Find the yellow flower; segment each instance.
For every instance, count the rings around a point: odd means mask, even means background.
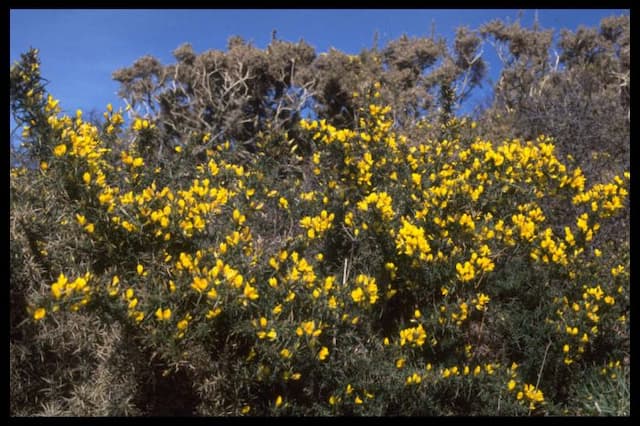
[[[298,336],[302,336],[304,334],[315,336],[318,336],[321,332],[321,330],[316,328],[314,319],[313,321],[302,322],[300,327],[297,328],[296,333]]]
[[[255,288],[248,284],[246,284],[244,288],[243,293],[245,297],[251,300],[255,300],[259,298],[259,295],[256,289],[257,288]]]
[[[194,277],[191,286],[193,289],[199,292],[202,292],[206,290],[209,284],[207,279],[206,278]]]
[[[424,229],[413,224],[404,218],[401,218],[402,226],[398,232],[395,242],[399,253],[405,254],[409,256],[413,256],[415,252],[418,252],[420,260],[429,260],[431,255],[430,256],[431,249],[425,236]]]
[[[46,313],[46,310],[43,308],[40,308],[36,309],[33,315],[34,319],[37,321],[38,321],[45,317]]]
[[[116,276],[114,276],[111,283],[108,293],[112,297],[117,295],[119,291],[118,288],[119,278]]]
[[[528,241],[532,241],[535,236],[535,222],[529,218],[528,218],[522,214],[512,215],[512,222],[518,227],[520,232],[520,236]]]
[[[338,305],[337,301],[335,297],[336,296],[331,296],[328,301],[328,307],[331,309],[336,309]]]
[[[210,299],[216,299],[218,294],[215,288],[216,287],[212,287],[207,293],[207,297]]]
[[[359,287],[357,288],[351,292],[351,296],[353,300],[357,303],[358,303],[364,299],[364,291]]]
[[[353,226],[353,213],[351,212],[347,212],[345,215],[344,221],[347,226]]]
[[[421,347],[424,343],[426,339],[426,333],[421,323],[417,327],[404,329],[400,331],[400,335],[401,341],[400,343],[402,347],[408,342],[415,346]]]
[[[565,232],[565,239],[570,246],[574,246],[575,244],[575,239],[570,229],[570,228],[565,226],[564,228]]]
[[[242,225],[246,220],[246,219],[245,215],[241,214],[239,210],[237,209],[236,208],[233,212],[232,216],[234,221],[235,222],[239,225]]]
[[[270,340],[272,341],[276,339],[277,337],[277,332],[273,329],[272,329],[268,331],[266,337]]]
[[[262,316],[259,320],[259,323],[262,328],[266,328],[268,324],[268,322],[267,318],[263,317]]]
[[[89,172],[85,172],[82,178],[85,184],[88,185],[90,184],[91,180],[91,176]]]
[[[296,295],[293,291],[289,291],[289,292],[286,298],[285,297],[285,302],[290,302],[294,300],[296,296]]]
[[[65,289],[65,287],[68,281],[66,277],[61,273],[58,278],[56,282],[52,284],[51,289],[52,295],[53,295],[55,299],[59,299],[61,297],[62,293]]]
[[[419,374],[415,373],[412,374],[412,375],[406,378],[405,384],[407,385],[416,384],[420,384],[422,379],[422,378]]]
[[[588,228],[588,224],[587,223],[588,217],[587,213],[583,213],[577,220],[577,225],[579,229],[586,233]]]
[[[530,400],[530,409],[534,409],[536,403],[540,403],[544,402],[544,397],[542,391],[529,384],[525,384],[524,389],[524,396]],[[520,399],[522,398],[517,398]]]
[[[148,120],[144,119],[136,118],[133,125],[133,130],[138,131],[142,130],[143,129],[149,128],[150,124]]]
[[[286,348],[285,348],[280,351],[280,356],[285,359],[288,359],[292,357],[292,353]]]
[[[76,215],[76,219],[78,223],[82,226],[85,225],[86,221],[86,219],[83,215],[77,214]]]
[[[617,266],[611,269],[611,272],[612,276],[616,277],[617,276],[624,272],[624,266],[622,265],[617,265]]]
[[[213,310],[209,310],[206,316],[207,319],[211,319],[217,317],[222,311],[222,309],[218,307]]]
[[[288,210],[289,206],[288,200],[286,198],[282,197],[280,197],[279,202],[280,205],[283,209]]]
[[[59,157],[65,154],[67,150],[67,148],[65,144],[59,144],[54,148],[53,152],[55,156]]]
[[[479,293],[477,299],[477,303],[475,306],[477,310],[482,311],[486,310],[486,305],[490,300],[489,296],[486,295],[482,293]]]
[[[155,313],[156,318],[160,321],[165,321],[170,319],[171,315],[171,309],[168,308],[163,310],[162,308],[158,308]]]
[[[475,229],[475,224],[472,218],[469,214],[465,213],[460,217],[459,221],[460,225],[468,227],[471,231]]]
[[[323,346],[319,352],[318,355],[318,359],[322,361],[326,359],[328,357],[329,353],[329,352],[328,348]]]
[[[577,335],[579,331],[577,327],[566,326],[566,332],[571,335]]]
[[[456,266],[457,276],[460,281],[464,282],[472,280],[475,276],[475,270],[472,263],[466,261],[463,266],[461,263],[457,263]]]
[[[276,399],[275,404],[276,408],[280,407],[282,405],[283,401],[282,396],[278,395]]]

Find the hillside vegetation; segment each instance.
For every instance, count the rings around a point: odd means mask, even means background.
[[[10,110],[22,130],[22,145],[13,150],[10,183],[10,411],[13,416],[91,416],[172,415],[226,416],[327,415],[405,416],[426,415],[629,415],[629,264],[629,69],[629,16],[605,18],[599,27],[561,32],[555,45],[550,31],[494,21],[476,30],[460,27],[452,44],[436,38],[400,38],[352,56],[336,50],[319,54],[303,40],[295,43],[275,39],[263,50],[233,36],[226,51],[195,52],[188,44],[175,49],[173,65],[146,56],[114,73],[127,109],[106,108],[102,116],[88,120],[82,112],[64,113],[66,105],[47,92],[36,48],[24,53],[10,71]],[[459,110],[485,80],[486,66],[481,53],[492,46],[500,53],[504,65],[490,101],[469,116]]]

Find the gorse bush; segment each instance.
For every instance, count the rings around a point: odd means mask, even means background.
[[[158,160],[154,142],[163,123],[137,116],[127,127],[122,112],[108,106],[100,126],[85,121],[80,110],[74,116],[62,115],[59,103],[42,88],[36,51],[31,50],[12,70],[11,102],[24,118],[27,155],[38,161],[36,168],[14,167],[11,172],[12,414],[128,415],[133,414],[262,415],[427,415],[628,414],[629,404],[599,396],[598,385],[623,390],[628,386],[629,318],[629,244],[599,236],[599,230],[628,207],[629,172],[602,183],[589,182],[580,169],[556,155],[553,137],[542,134],[533,140],[486,141],[470,119],[452,119],[436,125],[421,121],[409,136],[394,124],[392,108],[383,103],[378,82],[352,94],[361,105],[355,125],[339,128],[322,119],[297,120],[293,139],[286,132],[258,133],[251,156],[236,142],[210,143],[211,133],[192,133]],[[45,365],[31,365],[37,354],[47,360]],[[30,338],[38,351],[25,352]]]

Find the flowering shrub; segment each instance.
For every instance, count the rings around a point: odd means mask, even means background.
[[[92,315],[102,324],[119,324],[126,344],[139,348],[138,367],[149,372],[130,397],[144,413],[145,381],[178,378],[193,391],[189,412],[205,415],[436,415],[459,414],[507,415],[584,413],[574,400],[581,392],[576,373],[620,366],[629,348],[629,242],[609,242],[597,236],[601,225],[627,206],[629,173],[602,184],[588,183],[579,168],[570,168],[554,154],[553,138],[543,135],[532,141],[511,140],[497,143],[472,134],[475,124],[455,119],[445,125],[452,138],[411,140],[394,127],[390,108],[379,104],[378,83],[365,94],[371,105],[361,111],[357,128],[339,129],[321,119],[300,121],[301,144],[310,148],[284,157],[267,156],[268,146],[249,160],[230,142],[205,150],[205,157],[190,155],[191,147],[179,145],[158,163],[144,146],[153,146],[155,124],[139,116],[126,130],[122,112],[108,108],[101,128],[84,121],[80,111],[73,117],[61,115],[58,101],[50,96],[39,111],[45,118],[24,129],[26,139],[47,135],[38,170],[12,169],[12,221],[23,204],[36,204],[34,190],[42,191],[49,203],[45,217],[32,217],[28,227],[46,223],[37,241],[44,282],[29,282],[26,294],[31,327],[45,327],[59,316]],[[27,246],[12,246],[12,251],[27,251]]]

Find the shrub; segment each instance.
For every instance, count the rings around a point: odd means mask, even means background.
[[[596,185],[555,155],[553,138],[542,135],[531,141],[511,140],[499,143],[483,139],[472,122],[453,118],[439,128],[447,138],[412,139],[393,126],[391,108],[381,103],[379,82],[357,94],[364,101],[355,128],[337,128],[322,119],[297,122],[297,138],[258,136],[258,152],[249,157],[229,141],[205,148],[200,161],[188,152],[209,136],[195,133],[190,142],[174,147],[169,160],[149,167],[143,147],[152,146],[159,123],[138,118],[125,130],[121,112],[108,107],[102,129],[83,121],[80,110],[75,117],[60,116],[56,99],[21,107],[34,109],[28,137],[39,140],[39,168],[13,168],[11,177],[12,261],[12,329],[29,330],[12,337],[12,413],[35,414],[23,407],[47,403],[41,412],[59,414],[339,415],[504,415],[593,413],[585,399],[598,393],[577,383],[580,377],[598,369],[624,366],[629,349],[629,242],[596,242],[599,229],[627,206],[629,172]],[[43,357],[60,366],[44,375],[60,382],[27,384],[28,363],[18,350],[35,334],[34,346],[51,348]],[[40,386],[50,390],[45,398],[31,392]],[[24,64],[38,61],[32,53],[22,58]],[[608,412],[625,412],[602,402]]]

